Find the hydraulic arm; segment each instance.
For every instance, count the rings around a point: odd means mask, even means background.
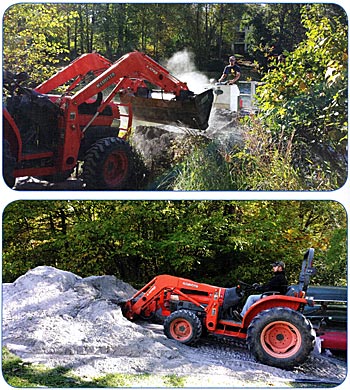
[[[67,66],[55,74],[50,78],[35,88],[36,91],[43,94],[46,94],[71,80],[71,83],[66,92],[73,90],[82,80],[88,73],[92,73],[96,76],[103,72],[112,65],[112,62],[97,53],[87,53],[82,55],[72,62]]]

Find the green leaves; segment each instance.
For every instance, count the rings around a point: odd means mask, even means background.
[[[13,281],[28,270],[39,265],[50,265],[76,273],[82,276],[112,274],[137,286],[142,286],[154,276],[164,273],[187,277],[223,286],[231,286],[244,278],[248,282],[270,276],[270,262],[282,258],[288,265],[288,273],[292,279],[296,279],[300,268],[301,255],[308,247],[314,246],[316,250],[319,282],[327,284],[333,277],[341,283],[346,272],[346,212],[337,202],[260,201],[32,201],[11,202],[4,211],[3,232],[3,282]]]
[[[41,82],[50,76],[55,72],[57,63],[61,60],[65,59],[67,51],[63,38],[69,22],[69,18],[66,13],[63,13],[60,5],[46,4],[18,4],[10,7],[5,13],[3,27],[3,59],[5,68],[15,73],[22,71],[26,71],[30,74],[32,83],[37,83]]]
[[[277,137],[282,133],[287,136],[295,133],[293,144],[293,165],[298,168],[300,173],[305,179],[311,177],[313,168],[308,161],[326,171],[329,166],[334,174],[330,179],[335,181],[333,188],[340,186],[346,179],[345,161],[347,132],[347,84],[348,80],[347,69],[347,25],[344,19],[344,11],[335,6],[327,6],[320,4],[312,4],[302,7],[302,20],[306,30],[306,39],[299,44],[294,50],[286,54],[285,60],[274,67],[263,77],[264,84],[257,90],[257,97],[261,111],[260,117],[265,125]],[[316,181],[313,186],[318,187]]]

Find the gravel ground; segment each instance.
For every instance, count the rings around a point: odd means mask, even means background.
[[[13,283],[3,285],[3,306],[2,339],[3,345],[26,361],[34,363],[41,363],[51,368],[61,366],[69,367],[74,374],[87,379],[91,379],[110,373],[149,373],[157,375],[175,374],[186,377],[185,386],[223,387],[232,385],[239,386],[283,386],[292,382],[303,382],[335,385],[345,380],[347,367],[346,362],[329,356],[313,354],[307,362],[291,371],[284,370],[260,364],[255,361],[244,344],[223,338],[211,336],[204,339],[195,347],[189,347],[168,339],[164,336],[161,325],[142,322],[133,324],[123,317],[118,302],[132,296],[135,291],[133,287],[111,276],[94,276],[82,278],[72,273],[45,266],[41,266],[27,272]]]

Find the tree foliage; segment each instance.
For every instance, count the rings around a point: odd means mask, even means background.
[[[250,32],[248,57],[266,67],[266,52],[280,53],[285,50],[290,51],[304,39],[304,27],[301,22],[301,14],[302,4],[277,4],[185,3],[179,4],[143,3],[37,3],[25,3],[12,5],[4,14],[4,65],[9,68],[13,65],[22,69],[29,63],[31,72],[36,67],[53,65],[55,61],[64,62],[68,58],[73,59],[82,54],[96,50],[113,61],[122,55],[135,49],[146,52],[157,60],[168,58],[175,52],[187,48],[195,54],[196,63],[201,69],[221,72],[223,63],[232,52],[232,43],[239,40],[239,31],[247,27]],[[48,75],[43,72],[40,82]],[[40,75],[34,72],[33,78]]]
[[[292,281],[297,279],[304,251],[312,246],[316,251],[316,262],[319,272],[313,282],[324,284],[346,284],[346,216],[343,207],[336,202],[292,201],[93,201],[41,201],[17,201],[8,205],[3,213],[3,282],[11,282],[31,268],[41,265],[49,265],[74,272],[82,276],[112,274],[135,285],[142,285],[156,275],[166,273],[190,278],[223,286],[232,286],[240,279],[249,282],[259,281],[270,277],[270,262],[283,259],[288,265],[288,272]]]
[[[52,4],[31,4],[26,3],[12,6],[5,12],[3,23],[3,62],[5,67],[15,73],[23,71],[27,72],[33,80],[43,81],[54,73],[60,60],[67,59],[68,51],[63,38],[74,13],[64,12],[61,6]]]
[[[46,4],[25,3],[12,5],[4,14],[4,66],[14,72],[27,71],[35,82],[41,82],[54,72],[53,66],[64,63],[86,52],[97,51],[111,60],[115,60],[126,53],[137,49],[147,53],[159,61],[168,58],[177,51],[189,48],[195,54],[197,65],[204,61],[206,66],[214,59],[226,58],[230,53],[234,30],[232,24],[239,26],[241,16],[246,6],[242,4],[194,4],[190,3],[180,4],[144,3],[78,3]]]
[[[244,16],[243,24],[249,28],[249,45],[248,49],[250,54],[266,72],[268,65],[268,59],[272,56],[277,56],[285,51],[289,52],[293,51],[298,44],[305,39],[305,26],[302,24],[301,17],[304,4],[292,3],[280,3],[270,6],[267,4],[256,4],[250,6]]]
[[[281,136],[287,142],[293,141],[293,163],[302,173],[310,187],[315,187],[314,183],[317,175],[314,167],[319,167],[319,172],[327,172],[329,177],[340,186],[344,183],[346,176],[346,154],[348,123],[347,117],[348,105],[347,97],[348,93],[347,85],[348,81],[347,67],[348,57],[348,32],[343,11],[337,6],[331,5],[313,4],[302,8],[301,17],[306,33],[306,38],[291,52],[284,51],[284,60],[275,63],[275,67],[271,69],[263,78],[264,84],[259,88],[257,96],[262,120],[269,132],[275,135],[274,139],[281,140]]]

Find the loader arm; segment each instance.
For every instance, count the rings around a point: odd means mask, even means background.
[[[169,304],[172,299],[179,301],[185,301],[190,303],[199,310],[206,311],[210,304],[214,295],[218,288],[210,285],[194,282],[188,279],[166,275],[159,275],[153,279],[140,290],[130,299],[122,305],[123,315],[130,320],[140,316],[145,317],[149,316],[153,313],[160,311],[161,316],[167,316],[171,314]]]
[[[120,103],[132,105],[133,114],[137,119],[152,122],[167,124],[179,123],[188,127],[204,130],[209,126],[209,118],[213,100],[213,93],[212,89],[207,90],[198,95],[189,90],[187,84],[172,76],[168,71],[145,54],[136,51],[125,55],[118,60],[92,81],[73,96],[68,98],[71,98],[70,107],[77,107],[90,98],[113,86],[113,92],[109,94],[108,99],[110,103],[116,94],[120,93]],[[146,87],[145,81],[160,88],[163,92],[174,95],[175,99],[170,100],[156,99],[150,96],[144,97],[138,97],[139,87]],[[71,109],[71,113],[75,108]]]
[[[114,84],[118,84],[123,79],[123,83],[115,93],[119,92],[124,88],[131,88],[135,93],[137,86],[141,83],[135,83],[135,80],[146,80],[160,88],[167,93],[172,93],[178,98],[187,97],[194,94],[188,88],[187,84],[182,82],[171,75],[168,71],[145,54],[136,51],[123,56],[90,83],[79,91],[72,99],[75,105],[78,105]]]
[[[73,89],[89,72],[93,72],[95,76],[99,75],[112,65],[112,62],[104,57],[97,53],[87,53],[82,55],[76,59],[67,66],[58,72],[50,78],[35,88],[36,91],[43,94],[46,94],[73,79],[74,79],[68,88],[67,92]]]
[[[141,289],[129,300],[124,304],[123,311],[124,316],[130,320],[133,320],[134,318],[147,313],[155,312],[160,306],[164,304],[164,297],[167,293],[171,293],[176,287],[178,283],[179,278],[168,275],[161,275],[154,278]]]
[[[97,53],[84,54],[36,88],[36,92],[45,94],[67,83],[69,84],[63,95],[55,101],[67,115],[64,122],[74,129],[78,127],[77,119],[79,116],[78,107],[90,99],[108,89],[108,97],[102,101],[92,121],[84,129],[83,133],[108,105],[119,105],[113,99],[119,92],[120,96],[120,103],[125,106],[132,107],[132,114],[136,119],[166,124],[178,123],[203,130],[207,128],[213,100],[213,91],[209,89],[198,95],[189,90],[187,84],[179,80],[158,63],[143,53],[135,51],[125,55],[113,63]],[[165,93],[174,95],[173,100],[156,99],[150,96],[146,98],[139,97],[139,91],[147,88],[146,81],[155,86]],[[73,95],[68,95],[91,72],[96,77]]]

